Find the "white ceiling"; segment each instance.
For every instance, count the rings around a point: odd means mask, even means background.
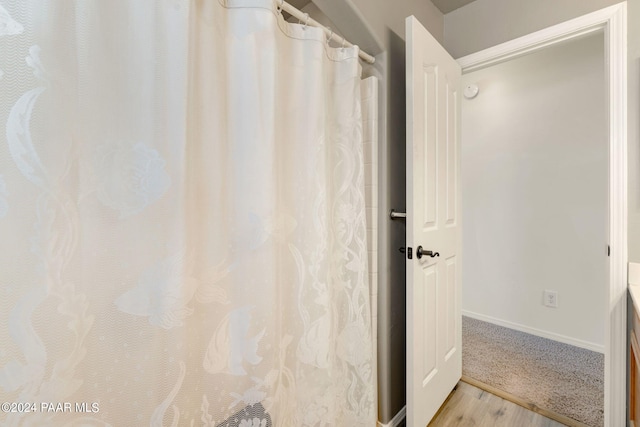
[[[431,0],[434,5],[444,14],[446,14],[452,11],[468,4],[475,0]]]
[[[468,4],[475,0],[431,0],[434,5],[444,14],[448,13],[452,11]],[[301,9],[312,1],[310,0],[287,0],[288,4],[289,3],[298,9]]]
[[[287,2],[299,10],[300,10],[309,3],[311,3],[311,0],[286,0]]]

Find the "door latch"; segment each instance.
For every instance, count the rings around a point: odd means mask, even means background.
[[[401,247],[400,246],[399,251],[404,254],[406,251],[407,257],[408,259],[412,259],[412,249],[411,247],[407,248],[403,247]]]

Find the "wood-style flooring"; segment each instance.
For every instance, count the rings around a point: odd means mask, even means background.
[[[471,385],[461,381],[432,421],[428,427],[472,427],[561,427],[565,425],[495,395]]]

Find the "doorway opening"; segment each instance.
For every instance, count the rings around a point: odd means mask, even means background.
[[[463,376],[475,379],[566,417],[594,426],[603,426],[604,384],[604,351],[608,262],[607,250],[608,162],[604,35],[601,31],[465,74],[463,82],[461,149],[463,202],[462,210],[464,258],[462,288],[463,340]]]
[[[605,302],[604,310],[605,316],[604,322],[603,347],[605,359],[604,425],[623,425],[625,421],[626,341],[627,235],[627,193],[626,88],[626,3],[621,3],[529,35],[459,59],[465,78],[473,72],[546,47],[571,40],[578,40],[590,34],[604,33],[604,77],[606,125],[607,190],[606,235],[608,242],[602,242],[602,251],[609,252],[605,292],[599,295]],[[556,302],[561,303],[559,296]]]

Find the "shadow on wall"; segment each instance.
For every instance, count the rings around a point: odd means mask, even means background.
[[[405,42],[403,38],[389,29],[387,33],[387,70],[386,89],[384,98],[386,106],[386,138],[381,138],[382,143],[380,153],[381,192],[380,197],[380,234],[379,269],[378,320],[379,396],[379,421],[386,425],[406,405],[406,282],[405,259],[399,249],[406,244],[406,226],[404,220],[390,220],[388,213],[392,208],[398,211],[406,211],[406,178],[405,174],[406,156],[406,101]]]

